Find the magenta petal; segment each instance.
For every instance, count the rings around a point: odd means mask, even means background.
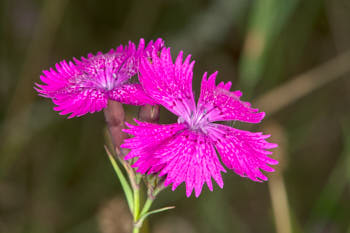
[[[186,185],[186,194],[189,198],[194,188],[196,198],[200,195],[204,183],[206,182],[210,190],[212,190],[212,186],[211,177],[215,180],[222,189],[223,183],[221,175],[221,172],[226,170],[222,166],[217,156],[211,140],[203,134],[189,130],[184,130],[184,131],[174,136],[173,139],[168,142],[167,145],[163,146],[154,152],[154,158],[159,160],[158,165],[164,165],[160,172],[160,175],[166,175],[165,185],[168,185],[172,183],[172,190],[174,190],[184,181]]]
[[[112,90],[108,93],[109,98],[112,100],[120,102],[124,104],[139,105],[152,104],[150,105],[158,104],[153,100],[144,92],[143,87],[139,84],[125,84],[121,86]]]
[[[243,177],[247,177],[254,181],[266,181],[267,177],[259,170],[261,169],[270,172],[274,170],[267,164],[275,165],[279,162],[267,156],[272,153],[266,149],[274,148],[278,146],[274,143],[270,143],[265,140],[268,136],[261,133],[254,133],[237,129],[222,125],[216,124],[212,124],[207,129],[209,134],[215,143],[216,148],[221,157],[222,161],[228,168],[233,170],[234,172]]]
[[[128,46],[122,47],[118,47],[116,51],[112,50],[105,54],[100,53],[100,52],[95,55],[89,54],[87,59],[82,57],[82,61],[80,62],[76,60],[77,64],[77,69],[80,71],[81,75],[77,77],[77,81],[82,85],[87,86],[92,86],[103,89],[107,91],[126,82],[133,76],[137,73],[138,67],[139,59],[136,55],[136,48],[135,43],[129,42]]]
[[[92,86],[84,85],[79,81],[82,77],[82,75],[77,67],[72,62],[68,63],[65,60],[55,65],[56,70],[52,69],[49,71],[44,71],[40,79],[47,85],[36,84],[36,89],[43,97],[51,98],[57,106],[53,109],[60,112],[61,115],[71,114],[69,118],[83,115],[87,113],[93,113],[100,110],[105,107],[107,103],[107,99],[104,93]]]
[[[164,41],[160,38],[159,38],[155,41],[156,42],[150,41],[146,47],[144,53],[145,51],[145,56],[148,57],[152,57],[152,55],[153,51],[157,51],[157,52],[162,50],[164,46]]]
[[[69,84],[71,78],[79,75],[79,71],[75,65],[70,61],[69,64],[65,61],[61,61],[61,62],[56,64],[56,70],[51,68],[49,71],[45,70],[43,71],[43,75],[39,76],[44,85],[36,84],[36,90],[43,96],[48,98],[52,98],[56,96],[56,94],[60,95],[66,92],[70,92],[75,91],[68,88]]]
[[[51,100],[58,106],[53,109],[59,111],[61,115],[72,114],[67,118],[78,117],[84,115],[87,113],[92,113],[100,111],[107,106],[107,99],[104,93],[102,93],[98,90],[94,89],[87,89],[83,90],[80,90],[76,92],[72,92],[59,95],[57,95]]]
[[[217,72],[209,76],[207,80],[207,73],[204,74],[201,85],[201,91],[198,103],[198,110],[206,113],[208,117],[208,120],[212,122],[217,121],[223,121],[234,120],[252,123],[258,123],[264,118],[265,114],[262,112],[260,112],[256,109],[250,107],[250,103],[241,101],[239,97],[243,94],[240,91],[230,92],[231,83],[229,81],[227,84],[221,83],[216,87],[215,81]]]
[[[124,158],[128,160],[135,157],[139,157],[142,159],[138,159],[141,161],[145,155],[151,153],[155,150],[161,145],[166,143],[168,139],[172,137],[177,133],[186,127],[182,124],[162,125],[144,122],[140,122],[135,120],[139,125],[132,125],[128,123],[125,124],[130,128],[122,130],[125,132],[135,137],[133,137],[125,140],[121,147],[131,149],[130,153]],[[148,169],[143,168],[141,169],[146,171],[142,173],[148,172]]]
[[[147,94],[170,111],[179,116],[188,116],[195,110],[195,106],[192,88],[192,84],[193,68],[194,62],[190,62],[190,54],[183,62],[183,54],[181,51],[176,59],[175,64],[172,60],[170,50],[165,48],[161,52],[160,56],[154,51],[151,58],[142,58],[140,66],[140,72],[139,79]]]
[[[144,174],[147,173],[149,174],[158,172],[164,166],[159,163],[159,159],[154,157],[154,152],[163,146],[167,145],[168,141],[172,139],[177,133],[185,128],[184,124],[179,124],[163,125],[155,124],[144,122],[140,122],[135,120],[138,124],[137,126],[126,123],[129,128],[122,131],[134,136],[133,138],[126,139],[121,146],[123,148],[127,148],[132,150],[125,157],[126,160],[136,157],[139,159],[133,165],[133,167],[138,167],[137,172]]]

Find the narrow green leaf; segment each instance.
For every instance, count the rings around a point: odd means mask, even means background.
[[[142,225],[142,222],[149,216],[153,214],[165,211],[172,209],[176,208],[174,207],[176,206],[168,206],[170,207],[165,207],[151,211],[146,213],[141,216],[140,217],[138,221],[138,224]]]
[[[116,174],[117,174],[126,197],[130,211],[133,212],[133,193],[131,189],[129,184],[126,179],[119,167],[116,161],[113,156],[110,152],[106,146],[105,145],[105,149]]]

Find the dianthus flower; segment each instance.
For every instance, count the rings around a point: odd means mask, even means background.
[[[139,80],[147,94],[170,111],[178,116],[177,123],[165,125],[136,121],[138,125],[126,124],[130,128],[123,130],[135,137],[126,139],[122,147],[132,149],[124,159],[138,158],[133,166],[138,168],[138,173],[158,173],[160,177],[166,175],[164,186],[171,184],[173,191],[184,181],[186,185],[186,195],[190,196],[194,188],[196,198],[200,195],[204,182],[212,192],[212,177],[222,189],[223,183],[221,172],[226,172],[216,153],[220,155],[222,163],[239,175],[255,181],[266,181],[267,177],[262,173],[260,169],[270,172],[275,170],[267,165],[276,165],[277,161],[267,156],[273,152],[266,151],[278,145],[265,141],[271,135],[264,135],[259,132],[255,133],[233,128],[223,124],[213,123],[219,121],[239,121],[251,123],[258,123],[263,119],[265,114],[251,107],[249,103],[240,100],[242,93],[238,91],[230,92],[231,82],[215,84],[217,71],[208,77],[205,72],[201,84],[201,89],[197,106],[195,102],[192,87],[193,66],[195,62],[190,62],[190,54],[183,63],[183,55],[181,51],[174,64],[169,49],[163,48],[160,54],[152,53],[152,59],[141,59]]]
[[[83,115],[87,113],[93,113],[101,110],[106,107],[109,99],[126,104],[138,105],[151,104],[155,102],[145,94],[140,84],[131,82],[131,78],[137,74],[141,58],[146,57],[150,57],[152,53],[160,51],[164,44],[163,40],[159,39],[154,42],[152,41],[145,47],[145,41],[141,38],[138,47],[130,41],[127,46],[121,45],[115,49],[111,49],[108,53],[104,54],[99,51],[96,55],[90,54],[86,58],[82,57],[81,61],[77,59],[73,58],[75,63],[63,61],[56,64],[55,69],[45,70],[41,76],[41,81],[47,85],[36,84],[36,89],[42,97],[51,98],[55,105],[54,110],[59,111],[61,115],[70,114],[69,118]]]

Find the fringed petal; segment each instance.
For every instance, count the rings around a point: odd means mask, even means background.
[[[217,121],[229,121],[234,120],[252,123],[258,123],[264,118],[265,114],[264,112],[259,112],[258,109],[251,108],[250,103],[241,101],[240,98],[242,94],[240,91],[230,92],[231,83],[229,82],[225,84],[221,82],[217,87],[215,82],[217,71],[207,78],[207,73],[204,74],[201,85],[201,90],[199,99],[197,107],[199,111],[205,113],[207,117],[208,121],[212,122]]]
[[[174,64],[170,53],[170,49],[163,48],[160,55],[154,51],[153,52],[151,58],[142,58],[141,60],[139,80],[148,95],[157,102],[162,105],[170,111],[179,116],[188,116],[195,110],[195,106],[192,88],[192,83],[193,69],[194,61],[190,62],[190,54],[183,63],[183,53],[180,52]]]
[[[83,74],[80,81],[87,85],[91,86],[93,85],[97,87],[108,91],[125,83],[133,76],[137,73],[138,69],[139,60],[140,58],[136,56],[137,49],[134,43],[129,42],[127,46],[120,46],[115,50],[111,50],[105,54],[100,53],[100,52],[95,55],[89,53],[88,58],[81,57],[81,61],[76,60],[77,64],[77,69]]]
[[[137,157],[143,156],[144,152],[150,153],[151,152],[162,144],[165,144],[166,141],[185,128],[185,124],[178,124],[162,125],[151,123],[145,122],[141,122],[135,119],[137,125],[133,125],[126,122],[128,129],[124,129],[123,131],[133,136],[133,137],[125,140],[121,147],[131,149],[130,153],[124,158],[128,160],[132,158]],[[145,169],[144,173],[149,169]]]
[[[247,177],[252,180],[260,182],[268,179],[260,170],[272,172],[275,170],[267,165],[275,165],[279,162],[267,156],[273,152],[267,150],[277,147],[277,144],[267,142],[265,139],[271,135],[264,135],[260,132],[256,133],[235,129],[224,125],[212,124],[206,130],[214,142],[216,148],[221,157],[222,162],[229,168],[242,177]]]
[[[161,51],[164,48],[165,44],[163,40],[164,39],[159,38],[155,41],[150,41],[146,47],[144,51],[144,56],[147,57],[151,58],[154,51],[157,53]]]
[[[160,176],[166,175],[165,184],[166,185],[172,184],[172,190],[174,190],[184,181],[186,185],[186,196],[189,197],[194,189],[196,198],[200,195],[204,183],[207,183],[209,190],[213,190],[211,178],[213,178],[222,189],[223,185],[223,181],[220,173],[225,171],[218,158],[210,138],[201,133],[189,130],[185,130],[177,135],[164,146],[155,151],[153,158],[158,161],[157,166],[163,165],[160,172]]]
[[[159,171],[162,166],[157,166],[159,160],[153,157],[154,152],[162,146],[167,144],[168,141],[178,133],[186,127],[182,124],[161,125],[144,122],[140,122],[135,120],[138,125],[125,124],[130,128],[122,130],[129,134],[134,136],[134,137],[124,140],[124,143],[120,146],[123,148],[127,148],[131,150],[125,157],[126,161],[127,160],[138,157],[137,162],[132,167],[138,167],[137,172],[144,174],[146,173],[151,174]]]
[[[153,100],[144,92],[143,87],[139,84],[125,84],[117,88],[114,89],[108,93],[109,99],[125,104],[136,105],[143,105],[148,104],[153,105],[158,104]]]
[[[41,77],[42,82],[47,85],[36,84],[35,88],[41,96],[52,99],[57,106],[53,109],[60,112],[61,115],[71,114],[68,118],[81,116],[87,113],[93,113],[102,110],[107,105],[107,98],[104,92],[101,91],[94,86],[90,85],[85,85],[86,83],[82,82],[84,76],[77,67],[76,65],[71,62],[62,61],[55,66],[56,70],[51,68],[49,71],[43,71],[43,75]]]
[[[100,91],[101,90],[95,89],[77,89],[75,92],[73,89],[69,89],[66,93],[58,94],[53,99],[52,97],[53,103],[57,105],[54,109],[55,111],[59,111],[61,116],[62,115],[70,114],[69,118],[77,117],[82,116],[88,113],[92,113],[100,111],[107,106],[107,102],[108,100],[105,94]]]

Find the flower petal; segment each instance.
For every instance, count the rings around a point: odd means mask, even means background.
[[[66,92],[62,94],[56,94],[52,101],[58,106],[54,107],[54,111],[60,111],[60,115],[70,114],[69,118],[77,117],[85,115],[87,113],[92,113],[100,111],[107,106],[107,99],[106,94],[97,89],[80,89],[75,90],[71,88],[72,89],[66,89]]]
[[[131,151],[125,157],[126,160],[136,157],[140,158],[134,165],[139,168],[138,171],[143,174],[147,172],[151,173],[156,171],[158,167],[153,166],[159,161],[152,157],[153,156],[153,152],[163,145],[167,144],[168,141],[176,134],[185,128],[185,124],[178,124],[162,125],[144,122],[142,122],[135,120],[138,125],[132,125],[126,122],[126,124],[130,129],[124,129],[123,131],[134,136],[133,138],[125,139],[121,147],[131,149]]]
[[[136,56],[136,52],[137,50],[135,44],[131,42],[129,42],[128,46],[123,47],[122,45],[115,50],[111,49],[108,53],[104,54],[100,52],[95,55],[89,53],[88,58],[81,57],[81,61],[74,59],[77,64],[77,68],[82,74],[77,81],[78,81],[85,86],[93,86],[106,90],[110,90],[125,83],[133,76],[137,73],[138,69],[139,57]],[[143,48],[145,44],[140,42],[140,47]]]
[[[156,53],[160,52],[163,48],[164,47],[164,43],[163,39],[159,38],[157,40],[153,42],[152,40],[149,42],[144,51],[144,56],[149,57],[149,58],[153,56],[152,55],[153,51],[156,51]]]
[[[108,93],[109,99],[126,104],[137,105],[142,105],[149,104],[153,105],[157,103],[153,100],[145,93],[141,84],[125,84],[117,88],[116,88],[112,90]]]
[[[212,177],[222,189],[223,185],[223,181],[221,175],[221,171],[225,172],[225,170],[222,166],[217,156],[214,148],[211,139],[201,133],[189,130],[184,130],[184,131],[174,136],[174,138],[167,143],[167,145],[160,148],[154,152],[154,158],[159,160],[158,165],[164,165],[160,172],[160,176],[167,175],[164,185],[168,185],[172,183],[172,190],[174,190],[184,181],[186,185],[186,194],[189,198],[194,188],[196,198],[200,195],[204,183],[206,182],[211,191],[213,190],[211,179]]]
[[[194,109],[195,111],[195,106],[192,88],[192,80],[193,72],[192,72],[194,63],[193,60],[190,64],[190,54],[183,63],[183,52],[180,52],[174,64],[170,53],[170,49],[163,48],[160,55],[154,51],[151,58],[141,58],[140,73],[139,79],[145,90],[148,95],[157,102],[162,105],[170,111],[179,116],[189,116]]]
[[[267,177],[259,170],[261,169],[270,172],[275,170],[266,164],[275,165],[279,162],[267,156],[272,153],[272,152],[266,150],[277,147],[277,144],[267,142],[265,139],[271,135],[264,135],[261,133],[254,133],[232,128],[224,125],[216,124],[212,124],[206,128],[208,133],[214,142],[217,150],[221,157],[222,161],[228,168],[233,170],[234,172],[243,177],[247,177],[254,181],[260,182],[261,180],[266,181]]]
[[[201,91],[198,103],[198,110],[206,113],[207,117],[210,122],[219,121],[225,121],[234,120],[252,123],[259,123],[264,117],[266,113],[258,112],[258,109],[250,108],[250,103],[241,101],[240,98],[242,93],[239,91],[230,92],[231,83],[229,82],[225,84],[221,83],[216,87],[215,82],[217,71],[207,78],[207,73],[204,74],[201,85]]]
[[[60,112],[61,115],[72,114],[68,117],[70,118],[77,116],[81,116],[87,113],[93,113],[106,107],[107,99],[104,93],[92,86],[90,87],[86,86],[76,81],[82,79],[82,75],[77,67],[71,62],[62,61],[56,65],[56,70],[51,68],[50,71],[44,71],[40,79],[47,85],[36,84],[35,89],[39,92],[41,96],[52,99],[57,106],[53,109]]]

